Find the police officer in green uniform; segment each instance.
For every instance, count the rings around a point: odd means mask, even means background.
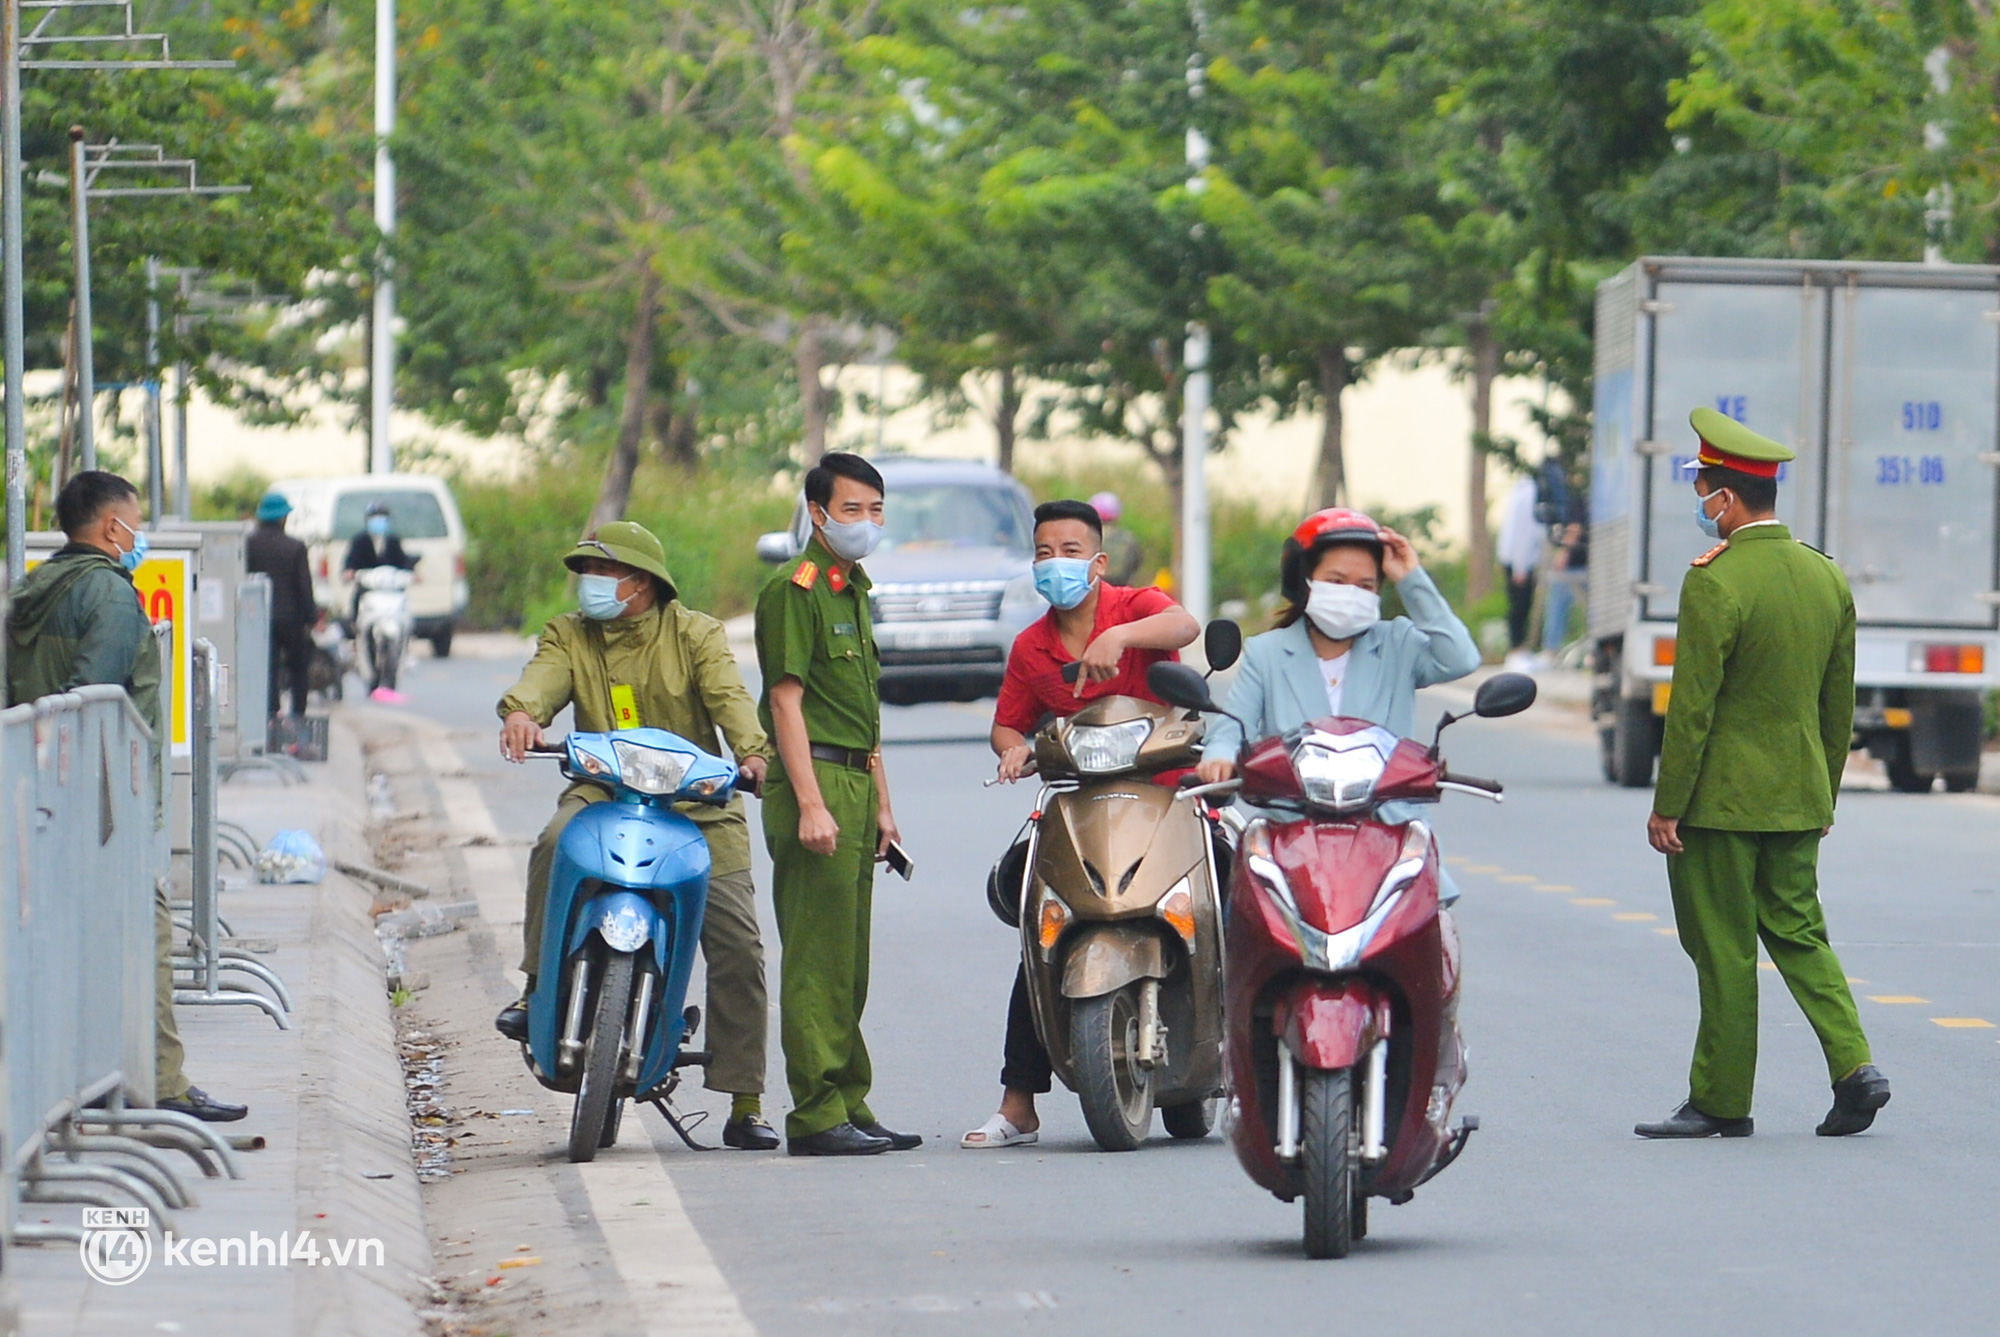
[[[1826,1137],[1866,1130],[1890,1096],[1888,1080],[1873,1064],[1843,968],[1832,950],[1817,892],[1817,849],[1830,824],[1850,741],[1854,698],[1855,608],[1845,578],[1833,562],[1795,539],[1774,514],[1779,468],[1794,452],[1707,407],[1690,415],[1701,445],[1694,468],[1697,524],[1723,542],[1695,560],[1681,587],[1674,675],[1648,841],[1666,858],[1679,936],[1698,973],[1700,1019],[1686,1101],[1664,1120],[1636,1126],[1643,1138],[1749,1137],[1758,1032],[1757,944],[1760,940],[1822,1044],[1833,1087],[1833,1107],[1816,1131]]]
[[[867,575],[857,563],[881,540],[885,486],[877,469],[856,455],[830,451],[805,476],[803,488],[814,533],[804,552],[769,581],[756,603],[755,634],[763,686],[759,717],[779,752],[763,806],[764,837],[773,861],[773,897],[781,943],[781,1035],[793,1105],[785,1126],[791,1155],[868,1155],[920,1146],[921,1136],[892,1132],[877,1121],[865,1102],[873,1077],[859,1022],[866,1002],[874,865],[898,836],[880,755],[879,669],[870,618]]]

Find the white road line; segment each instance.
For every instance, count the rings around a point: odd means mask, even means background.
[[[596,1221],[617,1270],[650,1337],[754,1337],[755,1330],[685,1210],[649,1136],[603,1152],[594,1163],[578,1167]],[[481,915],[498,936],[519,925],[525,853],[510,848],[474,845],[462,851]],[[442,730],[418,730],[420,752],[437,785],[456,833],[493,835],[495,824],[473,781],[437,777],[464,770],[461,758]],[[627,1111],[629,1124],[637,1125],[641,1116],[636,1108]]]

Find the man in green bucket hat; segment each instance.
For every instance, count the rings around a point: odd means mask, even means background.
[[[680,603],[659,539],[635,522],[602,524],[564,557],[564,564],[578,575],[579,610],[551,619],[541,631],[536,654],[499,703],[502,754],[519,763],[564,706],[573,708],[575,730],[593,732],[642,727],[663,728],[719,754],[718,730],[745,772],[761,784],[772,752],[719,622]],[[749,832],[739,796],[720,809],[701,804],[685,813],[702,827],[713,858],[700,943],[707,963],[708,1087],[733,1096],[723,1142],[741,1150],[774,1150],[779,1138],[760,1113],[766,1065],[767,996],[752,877]],[[534,845],[528,866],[522,971],[529,977],[522,999],[499,1013],[495,1028],[511,1039],[526,1040],[526,996],[532,993],[555,845],[568,822],[589,803],[609,800],[608,790],[577,781],[563,790],[554,815]]]

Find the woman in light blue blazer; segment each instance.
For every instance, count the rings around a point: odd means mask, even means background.
[[[1287,601],[1278,628],[1249,639],[1226,708],[1248,724],[1254,742],[1331,715],[1362,718],[1405,738],[1414,734],[1414,693],[1419,688],[1464,677],[1482,661],[1472,637],[1423,569],[1410,541],[1359,512],[1335,508],[1310,515],[1287,541],[1281,568],[1281,591]],[[1234,777],[1243,731],[1228,717],[1212,719],[1198,773],[1206,783]],[[1378,593],[1385,579],[1393,582],[1409,616],[1381,621]]]

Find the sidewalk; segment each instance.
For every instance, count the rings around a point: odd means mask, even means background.
[[[143,1275],[115,1288],[89,1279],[70,1245],[18,1246],[6,1259],[25,1337],[165,1332],[220,1337],[283,1334],[378,1337],[425,1332],[419,1308],[430,1304],[432,1261],[411,1153],[411,1128],[384,984],[383,957],[369,913],[373,891],[331,870],[322,885],[262,886],[246,870],[225,866],[221,913],[236,935],[224,944],[245,948],[284,979],[296,1009],[285,1032],[254,1007],[179,1006],[177,1012],[191,1080],[217,1097],[250,1105],[250,1117],[219,1132],[263,1137],[264,1149],[237,1153],[244,1180],[203,1179],[191,1160],[177,1152],[168,1158],[197,1205],[175,1213],[178,1236],[187,1241],[291,1237],[295,1251],[285,1266],[194,1265],[200,1249],[190,1243],[183,1262],[168,1260],[157,1246]],[[312,831],[329,856],[367,863],[360,745],[336,713],[329,763],[306,766],[306,784],[284,785],[268,771],[242,775],[222,787],[221,816],[246,826],[261,844],[284,826]],[[76,1207],[23,1204],[23,1220],[77,1221]],[[372,1245],[345,1267],[332,1261],[354,1241],[381,1241],[379,1265]],[[319,1252],[312,1264],[302,1234]]]

